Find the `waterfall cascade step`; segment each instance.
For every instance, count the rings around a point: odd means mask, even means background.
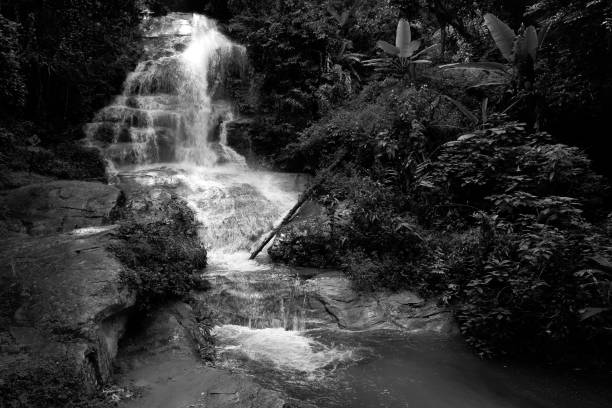
[[[220,33],[214,21],[196,14],[172,13],[165,17],[148,19],[144,25],[145,39],[145,58],[126,79],[123,92],[112,104],[101,110],[84,130],[89,144],[100,148],[110,162],[117,166],[170,162],[181,162],[208,167],[229,162],[244,165],[246,160],[227,146],[226,123],[237,118],[232,103],[217,96],[224,94],[222,88],[228,72],[240,71],[246,60],[244,47],[236,44]]]

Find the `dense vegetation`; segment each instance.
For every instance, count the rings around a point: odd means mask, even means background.
[[[139,26],[143,5],[138,0],[124,1],[69,0],[13,1],[0,2],[0,65],[2,74],[0,88],[0,168],[5,175],[8,171],[22,171],[39,173],[61,178],[84,179],[104,179],[104,166],[95,153],[81,147],[73,142],[83,137],[82,126],[118,92],[127,72],[132,70],[140,54]],[[10,185],[11,180],[2,178],[0,182]]]
[[[157,1],[145,2],[156,14],[171,10],[205,11],[223,22],[228,34],[248,47],[251,66],[249,87],[235,86],[241,114],[252,117],[251,144],[258,155],[279,168],[316,174],[341,154],[343,163],[322,181],[313,198],[323,209],[318,220],[286,230],[286,243],[275,248],[275,258],[303,265],[342,267],[362,289],[410,287],[452,306],[467,340],[482,356],[534,356],[567,364],[603,367],[612,363],[612,268],[609,184],[602,175],[612,175],[606,148],[607,114],[612,108],[612,4],[603,0],[446,1],[442,0],[255,0]],[[102,162],[75,145],[84,122],[114,94],[138,57],[138,27],[145,1],[48,0],[44,1],[3,1],[0,5],[0,145],[1,171],[28,171],[69,178],[103,178]],[[128,224],[121,227],[130,244],[121,257],[138,273],[125,279],[142,284],[141,267],[155,272],[143,296],[153,298],[186,291],[186,285],[167,286],[168,261],[190,268],[204,263],[161,238],[168,226]],[[401,17],[398,42],[393,41]]]
[[[168,193],[160,193],[156,200],[137,198],[137,206],[132,200],[125,210],[117,233],[119,240],[110,248],[121,262],[126,266],[121,275],[122,283],[137,295],[136,303],[140,309],[145,311],[172,299],[185,298],[190,290],[207,284],[197,276],[207,264],[207,254],[198,236],[193,211],[179,198]],[[139,207],[138,211],[133,207]]]
[[[253,136],[257,152],[282,159],[281,149],[306,125],[326,115],[330,110],[350,99],[371,81],[390,74],[375,72],[367,62],[386,54],[375,46],[378,40],[393,42],[398,17],[408,17],[412,23],[413,37],[422,41],[421,49],[434,45],[433,50],[422,56],[436,63],[487,61],[504,61],[503,56],[494,46],[482,22],[485,12],[491,12],[518,30],[522,23],[535,25],[538,29],[549,28],[544,45],[538,54],[533,74],[536,87],[530,104],[523,103],[512,106],[511,113],[524,121],[534,122],[536,109],[538,123],[542,130],[548,130],[559,140],[585,148],[596,160],[596,167],[607,174],[611,172],[601,148],[606,145],[598,129],[605,128],[604,112],[609,111],[612,92],[610,76],[610,6],[604,1],[477,1],[377,0],[373,1],[345,0],[276,1],[267,0],[251,1],[234,0],[225,2],[209,2],[209,10],[226,21],[228,33],[248,47],[253,67],[253,89],[258,90],[259,99],[245,98],[243,109],[244,113],[256,113],[257,124]],[[500,101],[497,110],[504,110],[513,104],[515,95],[497,88]],[[469,89],[471,94],[480,98],[496,88]],[[292,161],[280,161],[289,169],[298,169]],[[462,84],[457,80],[451,88]]]
[[[609,190],[607,180],[596,173],[612,174],[602,149],[606,142],[596,127],[606,124],[604,112],[611,107],[612,6],[602,1],[445,2],[441,1],[310,1],[229,2],[225,14],[229,32],[248,45],[259,99],[246,101],[243,112],[255,115],[254,148],[287,169],[313,172],[323,181],[312,198],[323,208],[318,216],[291,224],[271,251],[273,258],[300,265],[340,267],[363,289],[414,287],[426,295],[438,297],[454,309],[466,340],[483,356],[537,357],[566,364],[602,367],[610,364],[612,314],[610,265]],[[320,171],[341,154],[344,163],[330,175]],[[400,25],[403,38],[396,49],[392,43],[399,18],[409,19]]]

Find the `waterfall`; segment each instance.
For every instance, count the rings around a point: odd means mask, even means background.
[[[127,78],[124,84],[123,93],[110,105],[101,110],[85,128],[85,133],[90,144],[99,147],[111,163],[117,166],[175,162],[207,167],[223,163],[245,164],[244,158],[227,146],[226,123],[235,119],[236,114],[233,106],[224,96],[227,91],[224,87],[228,73],[239,71],[245,66],[245,48],[234,43],[221,33],[213,20],[198,14],[173,13],[164,17],[150,19],[144,22],[145,42],[145,58]]]
[[[197,14],[172,13],[164,17],[152,18],[144,23],[145,43],[144,58],[125,81],[122,94],[100,111],[86,127],[87,141],[102,150],[119,184],[137,183],[136,191],[142,188],[168,190],[184,199],[193,210],[200,224],[199,235],[208,251],[208,266],[204,273],[213,288],[200,294],[202,302],[215,309],[216,333],[220,351],[229,361],[246,356],[254,361],[272,362],[279,369],[311,374],[350,357],[350,351],[327,346],[305,335],[306,331],[320,323],[311,316],[306,290],[299,278],[286,268],[277,267],[263,260],[249,260],[249,253],[259,238],[272,229],[295,203],[308,180],[304,175],[275,173],[250,169],[242,156],[228,146],[227,124],[238,117],[225,84],[245,67],[245,49],[225,37],[212,20]]]

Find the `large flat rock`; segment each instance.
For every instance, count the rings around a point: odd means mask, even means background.
[[[89,373],[92,384],[107,380],[111,373],[111,363],[117,348],[117,342],[122,333],[126,317],[121,314],[134,304],[136,298],[120,285],[120,273],[123,267],[106,248],[113,239],[113,226],[75,230],[69,233],[43,237],[20,236],[14,235],[0,242],[0,279],[3,289],[3,296],[9,297],[9,301],[3,301],[1,310],[2,323],[0,342],[4,342],[0,359],[4,364],[20,360],[31,361],[40,358],[58,359],[63,358],[72,359]]]
[[[407,291],[395,292],[383,291],[368,293],[359,292],[354,289],[351,281],[343,273],[332,271],[317,275],[307,281],[308,290],[311,295],[311,307],[324,311],[333,317],[341,328],[352,330],[385,329],[399,329],[411,332],[433,332],[443,334],[454,334],[456,330],[450,311],[438,306],[435,301],[425,301],[413,292]]]
[[[108,222],[121,197],[121,192],[116,187],[100,183],[77,181],[53,181],[45,183],[34,184],[12,190],[4,191],[0,197],[0,233],[25,233],[35,236],[41,236],[70,231],[74,229],[92,226],[99,226]]]

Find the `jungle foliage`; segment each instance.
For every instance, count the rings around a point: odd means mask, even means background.
[[[137,295],[137,304],[140,309],[147,310],[168,300],[184,298],[191,290],[207,284],[198,276],[207,263],[207,253],[197,234],[196,223],[193,212],[179,197],[171,196],[155,204],[155,210],[149,208],[146,215],[127,208],[117,233],[119,240],[109,248],[126,267],[121,276],[122,283]]]
[[[172,9],[207,12],[221,20],[230,36],[247,46],[251,63],[248,88],[235,84],[241,114],[255,119],[251,142],[255,152],[277,167],[317,174],[342,151],[348,152],[342,166],[322,183],[313,199],[324,209],[317,222],[285,232],[286,242],[276,246],[275,258],[305,265],[342,267],[362,289],[409,287],[447,303],[455,312],[467,341],[483,356],[534,356],[575,366],[609,367],[612,347],[612,282],[609,182],[597,172],[612,175],[606,145],[607,114],[612,108],[612,5],[606,0],[457,0],[213,0],[200,2],[155,0],[147,3],[156,14]],[[57,152],[80,137],[81,126],[118,88],[138,57],[138,26],[144,3],[137,1],[66,0],[10,1],[0,2],[0,107],[2,111],[0,165],[4,169],[43,172],[63,167],[55,176],[100,175],[68,164],[81,155],[67,148],[64,157]],[[131,223],[121,227],[128,248],[119,255],[135,273],[125,277],[127,283],[144,288],[143,296],[152,301],[168,295],[181,295],[192,283],[187,272],[204,265],[204,258],[165,238],[181,231],[165,224]],[[429,61],[413,69],[418,57]]]
[[[396,23],[400,17],[408,18],[412,31],[405,59],[424,47],[434,49],[429,58],[443,69],[432,66],[415,75],[410,70],[374,69],[392,66],[383,62],[398,58],[407,27],[399,28],[395,44],[353,41],[354,51],[362,55],[359,87],[325,110],[319,110],[292,141],[277,157],[281,166],[318,173],[341,151],[348,151],[343,167],[322,183],[314,198],[323,209],[317,219],[300,221],[286,228],[270,253],[275,259],[303,265],[341,267],[363,290],[413,288],[428,296],[436,296],[454,309],[465,339],[483,356],[535,357],[563,364],[602,368],[610,365],[612,310],[610,199],[608,181],[595,170],[609,171],[605,162],[589,159],[588,153],[607,142],[591,126],[605,122],[601,109],[609,104],[612,8],[606,3],[569,1],[485,2],[394,1],[384,4]],[[373,35],[375,41],[393,38],[393,25]],[[592,36],[595,49],[583,46],[587,33]],[[582,128],[569,127],[565,113]],[[576,118],[574,109],[586,116]],[[583,95],[581,102],[572,95]]]
[[[50,175],[71,178],[97,178],[104,170],[100,160],[95,161],[99,166],[97,170],[84,169],[81,162],[72,162],[56,152],[59,145],[71,145],[82,137],[82,125],[118,92],[127,72],[133,69],[140,53],[139,28],[143,3],[137,0],[123,1],[69,0],[14,1],[9,0],[0,2],[0,67],[3,73],[0,82],[0,133],[10,136],[11,142],[0,147],[0,165],[4,172],[11,170],[23,171],[23,157],[14,152],[26,149],[44,151],[49,157],[43,161],[61,161],[67,169]],[[46,174],[55,167],[51,165],[49,169],[43,168],[30,170]],[[72,145],[62,149],[75,150]]]

